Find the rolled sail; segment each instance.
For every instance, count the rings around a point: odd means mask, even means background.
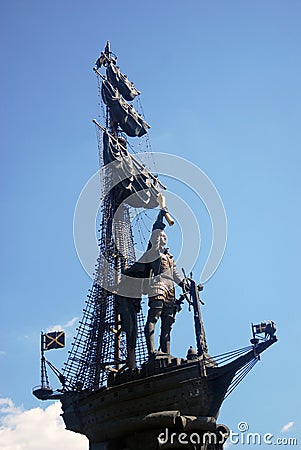
[[[103,158],[105,166],[112,163],[110,167],[112,175],[112,193],[117,204],[125,203],[136,208],[144,208],[151,209],[159,206],[158,200],[158,196],[160,192],[157,181],[153,179],[147,169],[137,165],[125,147],[125,143],[112,138],[106,131],[103,135]]]
[[[141,93],[137,90],[132,82],[128,80],[127,76],[121,73],[119,67],[118,67],[110,61],[107,67],[106,71],[107,77],[109,81],[118,91],[123,97],[126,101],[132,101],[136,96]]]
[[[129,136],[133,137],[137,136],[140,137],[147,133],[147,132],[150,127],[144,120],[135,110],[132,105],[129,105],[120,95],[117,90],[113,87],[111,83],[106,80],[103,80],[102,87],[102,98],[104,102],[110,109],[111,118],[113,122],[118,123],[123,131]]]

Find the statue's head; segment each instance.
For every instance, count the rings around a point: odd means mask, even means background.
[[[160,230],[159,239],[159,243],[160,247],[165,247],[167,243],[167,236],[163,230],[161,232]]]
[[[157,258],[157,254],[155,253],[154,255],[153,250],[157,250],[159,245],[159,248],[163,248],[166,246],[167,242],[167,237],[163,229],[158,229],[158,228],[154,230],[153,229],[148,246],[147,251],[144,256],[144,257],[149,258]]]

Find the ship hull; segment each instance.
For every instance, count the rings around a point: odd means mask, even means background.
[[[165,424],[176,425],[175,418],[181,416],[208,418],[207,422],[214,424],[227,389],[232,379],[231,374],[222,373],[219,368],[209,369],[207,376],[202,376],[202,366],[198,360],[181,366],[162,374],[158,374],[142,379],[107,388],[91,393],[66,393],[62,399],[63,416],[67,429],[84,434],[93,442],[107,441],[113,434],[115,438],[137,429],[137,423],[141,423],[142,419],[154,413],[168,411],[173,413]]]
[[[216,431],[216,419],[228,388],[237,372],[252,360],[257,359],[262,352],[275,342],[278,338],[274,337],[269,340],[261,343],[248,352],[228,364],[218,367],[212,362],[212,366],[205,366],[201,359],[190,361],[168,358],[166,367],[156,368],[156,362],[147,364],[144,371],[135,377],[134,372],[128,371],[134,379],[130,381],[125,377],[123,383],[121,378],[111,381],[111,385],[92,392],[65,392],[61,398],[64,419],[67,429],[87,436],[90,442],[102,442],[123,437],[139,430],[154,428],[160,431],[166,427],[178,427],[188,420],[192,424],[191,428]]]

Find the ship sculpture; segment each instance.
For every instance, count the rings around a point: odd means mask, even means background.
[[[33,394],[40,400],[60,400],[63,412],[62,416],[67,429],[87,436],[91,450],[151,450],[159,448],[222,449],[229,431],[226,426],[216,423],[222,403],[258,361],[262,352],[277,341],[275,324],[271,322],[252,325],[252,338],[249,346],[213,357],[209,355],[201,312],[202,302],[200,295],[203,286],[195,281],[192,274],[180,274],[166,246],[164,229],[167,224],[172,225],[173,221],[165,204],[164,185],[133,153],[128,137],[147,142],[149,126],[142,115],[136,112],[131,102],[141,94],[117,66],[117,57],[112,53],[109,41],[93,68],[97,77],[104,117],[103,121],[93,120],[97,131],[102,183],[100,242],[100,251],[93,283],[64,369],[60,372],[45,356],[45,349],[64,347],[64,334],[56,332],[41,334],[41,385],[33,389]],[[186,357],[175,357],[170,354],[170,332],[172,324],[185,302],[193,312],[196,348],[189,347]],[[151,231],[148,244],[142,256],[136,260],[131,217],[133,207],[148,210],[158,208],[158,214]],[[47,365],[53,370],[62,386],[54,391],[48,382]],[[140,304],[142,295],[149,295],[149,316],[145,320]],[[154,327],[161,318],[160,350],[155,350]],[[176,299],[174,284],[178,284],[182,290],[180,297]],[[165,439],[166,432],[173,436],[172,440]],[[184,448],[180,437],[187,436]]]

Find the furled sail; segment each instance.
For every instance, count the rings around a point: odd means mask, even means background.
[[[107,78],[114,88],[116,88],[126,101],[133,101],[135,97],[141,93],[135,88],[133,82],[129,81],[126,75],[122,74],[118,66],[116,66],[111,60],[106,69]]]
[[[113,193],[118,206],[123,202],[136,208],[144,208],[151,209],[159,206],[158,200],[158,196],[160,192],[156,178],[144,167],[140,165],[134,160],[126,149],[124,140],[120,138],[116,139],[107,132],[103,133],[103,158],[105,166],[113,162],[111,166]]]
[[[118,123],[123,131],[129,136],[133,137],[137,136],[140,137],[147,133],[147,132],[150,127],[146,122],[135,110],[132,105],[129,105],[121,96],[118,92],[112,85],[109,81],[103,79],[102,88],[102,98],[104,102],[110,109],[111,118],[113,122]]]

